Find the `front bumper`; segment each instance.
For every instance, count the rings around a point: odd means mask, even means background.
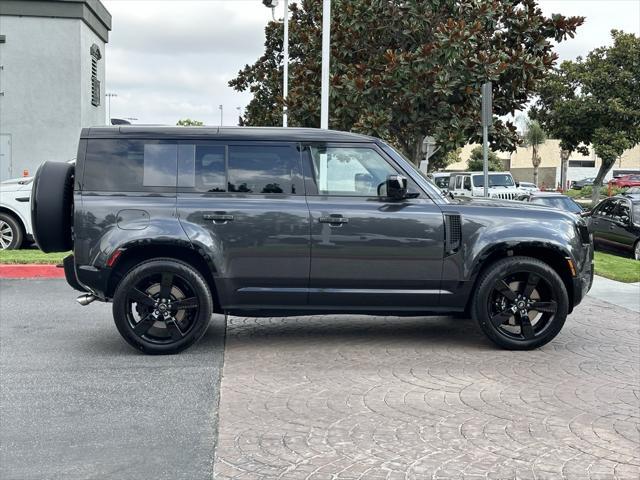
[[[594,263],[593,244],[590,244],[588,254],[582,268],[573,279],[573,307],[579,305],[589,291],[593,283],[594,275]]]

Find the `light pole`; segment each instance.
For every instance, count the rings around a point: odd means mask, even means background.
[[[221,103],[218,108],[219,108],[220,112],[220,126],[224,125],[223,124],[223,106]]]
[[[283,43],[283,97],[285,104],[283,107],[283,114],[282,127],[288,127],[288,116],[286,103],[288,96],[288,85],[289,53],[289,41],[288,0],[284,0],[284,19],[283,23],[284,28]],[[263,3],[266,7],[271,8],[274,21],[275,21],[275,15],[274,10],[277,6],[279,2],[278,0],[263,0]]]
[[[322,36],[322,59],[321,82],[321,129],[328,129],[329,111],[329,81],[330,59],[330,20],[331,0],[323,0]]]
[[[238,113],[238,126],[240,126],[240,121],[242,113],[241,108],[240,106],[237,106],[236,109]]]
[[[117,94],[115,93],[106,93],[105,95],[107,98],[108,105],[107,120],[107,125],[110,125],[111,123],[111,108],[110,106],[112,97],[117,97]]]
[[[488,141],[488,131],[492,121],[492,82],[487,82],[482,85],[482,110],[481,114],[483,134],[483,173],[484,197],[488,197],[488,152],[489,148]]]

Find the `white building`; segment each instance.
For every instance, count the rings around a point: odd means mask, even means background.
[[[44,160],[67,161],[76,158],[80,128],[105,124],[105,46],[111,26],[111,16],[99,0],[0,0],[0,180],[21,176],[26,169],[31,175]]]

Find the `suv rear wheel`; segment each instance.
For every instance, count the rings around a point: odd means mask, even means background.
[[[118,331],[129,344],[149,354],[171,354],[184,350],[199,340],[205,332],[211,318],[213,309],[212,298],[208,285],[200,273],[188,264],[173,259],[158,259],[143,263],[127,273],[116,289],[113,301],[113,316]]]
[[[564,283],[557,273],[546,263],[530,257],[510,257],[499,261],[489,267],[480,278],[472,304],[472,316],[491,341],[504,348],[515,350],[525,350],[537,348],[549,342],[560,332],[568,313],[568,296]]]

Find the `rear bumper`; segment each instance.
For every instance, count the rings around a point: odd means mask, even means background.
[[[101,270],[94,267],[86,266],[76,267],[74,255],[68,255],[63,261],[65,276],[68,284],[73,288],[79,291],[87,293],[88,292],[92,293],[97,297],[103,300],[105,299],[105,292],[107,291],[108,277],[106,270]]]

